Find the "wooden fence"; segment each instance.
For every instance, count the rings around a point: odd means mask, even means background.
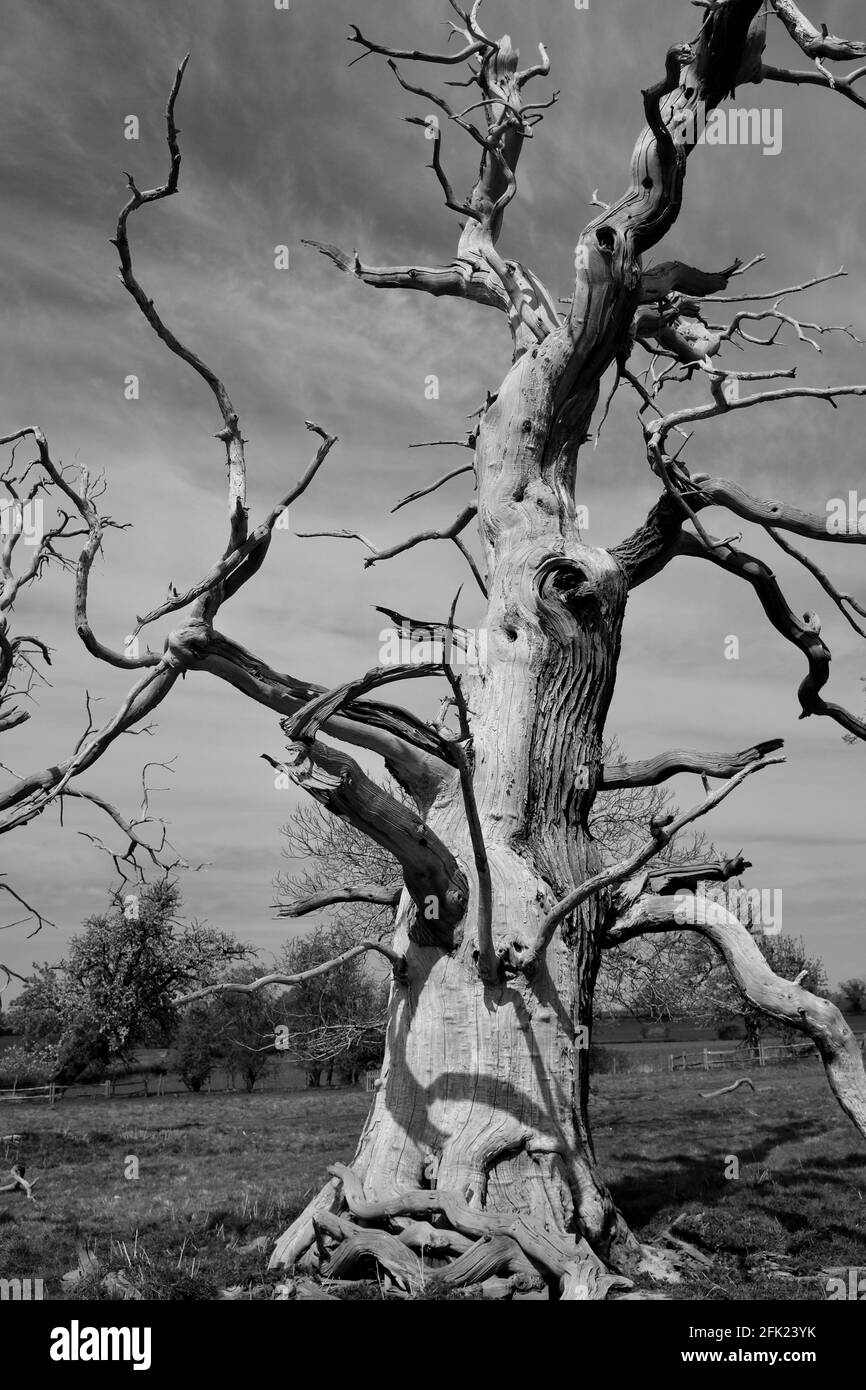
[[[176,1078],[165,1073],[142,1073],[129,1076],[123,1076],[99,1084],[105,1091],[106,1096],[125,1097],[131,1098],[141,1096],[155,1095],[159,1097],[176,1094],[189,1094],[188,1089]],[[218,1091],[235,1092],[238,1088],[235,1073],[221,1073],[216,1078],[208,1077],[200,1088],[204,1092]],[[268,1076],[258,1076],[251,1089],[258,1094],[267,1088]]]
[[[810,1056],[818,1057],[817,1049],[812,1041],[806,1041],[801,1043],[787,1044],[759,1043],[756,1051],[735,1048],[720,1050],[703,1049],[699,1052],[669,1054],[669,1071],[703,1070],[708,1071],[719,1068],[764,1066],[796,1061]],[[854,1034],[862,1052],[866,1043],[866,1034]]]
[[[43,1086],[33,1087],[19,1087],[15,1085],[10,1089],[0,1090],[0,1103],[5,1101],[10,1102],[29,1100],[45,1100],[52,1106],[63,1094],[64,1088],[53,1082]]]
[[[164,1073],[137,1073],[90,1083],[74,1083],[69,1086],[53,1083],[32,1087],[15,1085],[10,1089],[0,1089],[0,1102],[46,1101],[52,1106],[67,1093],[76,1097],[101,1095],[108,1099],[189,1094],[188,1090],[178,1078]],[[220,1073],[205,1081],[201,1091],[220,1091],[233,1092],[237,1090],[235,1073]],[[252,1089],[257,1093],[267,1089],[279,1089],[274,1084],[279,1078],[258,1076]]]

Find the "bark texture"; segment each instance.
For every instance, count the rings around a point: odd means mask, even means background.
[[[563,462],[547,462],[547,447],[557,408],[557,379],[564,353],[536,347],[521,355],[482,420],[476,449],[480,524],[488,570],[487,663],[468,685],[474,792],[491,876],[493,945],[503,961],[529,946],[554,903],[600,868],[586,822],[599,774],[604,723],[612,693],[627,591],[626,573],[605,551],[582,544],[573,521],[573,496],[563,482]],[[429,923],[408,893],[403,896],[394,944],[406,964],[392,988],[386,1059],[379,1088],[353,1167],[369,1198],[392,1198],[407,1190],[431,1185],[463,1194],[472,1207],[494,1213],[529,1213],[543,1227],[586,1234],[607,1257],[619,1227],[609,1196],[597,1179],[586,1117],[587,1055],[593,986],[599,962],[599,907],[590,901],[563,923],[532,980],[503,969],[493,984],[478,978],[478,879],[457,774],[446,779],[426,818],[432,834],[450,847],[469,882],[469,907],[453,952],[430,943]]]
[[[40,481],[71,505],[84,530],[49,531],[24,572],[12,572],[13,534],[0,560],[0,732],[26,719],[6,687],[26,645],[49,657],[40,639],[7,632],[11,604],[53,555],[51,541],[87,536],[76,566],[74,628],[94,659],[142,673],[119,707],[98,729],[91,718],[72,755],[20,778],[0,796],[0,833],[24,826],[61,797],[82,797],[103,808],[129,838],[128,863],[141,851],[168,873],[172,867],[100,796],[69,785],[157,708],[189,670],[211,674],[283,717],[289,757],[275,767],[394,856],[403,885],[338,885],[297,908],[355,899],[398,903],[394,949],[369,939],[307,973],[318,974],[370,949],[393,965],[387,1054],[379,1089],[352,1168],[341,1167],[277,1245],[271,1264],[307,1263],[338,1277],[375,1262],[408,1288],[424,1278],[417,1250],[457,1256],[440,1280],[446,1287],[479,1281],[500,1291],[554,1281],[562,1298],[601,1297],[623,1284],[611,1271],[666,1270],[628,1232],[596,1170],[587,1112],[592,1002],[601,949],[642,932],[674,929],[671,894],[740,872],[746,860],[698,862],[664,874],[647,867],[672,835],[773,759],[774,740],[734,754],[670,753],[604,770],[600,756],[628,592],[679,555],[698,556],[751,585],[770,622],[808,661],[799,693],[802,716],[829,716],[852,738],[866,739],[866,722],[822,698],[831,658],[815,614],[795,615],[767,564],[704,532],[698,513],[714,504],[765,528],[778,545],[807,568],[856,630],[866,611],[780,534],[862,543],[862,534],[831,534],[822,517],[749,493],[736,481],[695,473],[665,450],[668,437],[727,412],[798,397],[865,396],[866,386],[784,387],[741,397],[737,383],[793,375],[793,370],[725,372],[716,361],[725,343],[771,345],[784,324],[816,348],[804,330],[853,334],[849,327],[803,323],[780,306],[789,295],[842,274],[841,269],[767,296],[773,307],[738,311],[727,328],[703,322],[700,301],[725,302],[728,279],[761,260],[710,272],[679,259],[644,268],[642,259],[676,222],[701,114],[750,81],[815,82],[864,107],[855,85],[866,69],[834,77],[825,64],[862,57],[866,46],[819,30],[790,0],[770,0],[787,33],[816,66],[805,74],[763,65],[767,26],[762,0],[707,0],[694,40],[667,49],[663,76],[643,93],[646,122],[634,148],[626,191],[578,233],[571,298],[554,298],[532,270],[498,250],[525,143],[555,98],[527,103],[526,84],[550,71],[548,55],[524,70],[508,35],[494,41],[479,26],[479,0],[467,10],[449,0],[466,46],[432,54],[368,41],[353,25],[350,41],[384,57],[401,87],[445,114],[407,117],[426,131],[435,179],[461,225],[454,256],[445,266],[371,266],[333,246],[314,243],[341,270],[368,286],[463,298],[505,314],[512,339],[512,367],[469,435],[477,495],[449,526],[380,550],[354,530],[318,533],[363,541],[372,565],[427,541],[449,540],[460,550],[487,602],[485,660],[461,685],[445,661],[460,733],[365,696],[416,671],[378,669],[331,692],[271,666],[215,629],[218,612],[262,568],[278,518],[309,486],[336,440],[310,421],[322,444],[302,477],[252,532],[247,522],[245,436],[222,378],[174,334],[134,271],[128,223],[139,210],[178,193],[181,156],[174,110],[188,60],[178,69],[165,112],[169,167],[165,183],[142,191],[132,178],[115,230],[121,282],[160,341],[207,385],[219,410],[228,481],[228,537],[220,558],[200,581],[137,618],[134,635],[159,618],[189,610],[166,637],[162,653],[115,652],[96,637],[88,615],[90,572],[108,526],[85,468],[78,487],[53,462],[42,430],[32,425],[0,439],[0,447],[33,438]],[[613,365],[655,417],[642,421],[647,460],[665,489],[642,527],[610,551],[586,545],[578,528],[578,463],[607,369]],[[866,1134],[866,1079],[854,1042],[834,1006],[773,975],[737,919],[709,914],[696,925],[719,949],[741,989],[766,1012],[814,1037],[843,1110]],[[726,786],[693,811],[649,827],[650,841],[617,866],[602,868],[588,819],[598,788],[647,786],[683,769],[722,779]],[[663,416],[656,402],[666,372],[636,377],[627,364],[635,345],[666,356],[709,389],[710,401]],[[479,89],[463,110],[405,77],[399,63],[468,64],[456,87]],[[459,130],[480,148],[479,170],[465,201],[454,193],[443,162],[443,134]],[[378,787],[352,758],[316,739],[317,732],[378,755],[414,808]],[[209,986],[193,995],[298,983],[304,974]],[[401,499],[403,507],[469,470],[466,466]],[[462,536],[476,516],[482,557],[479,563]],[[776,326],[765,340],[744,326],[765,320]]]
[[[669,50],[664,80],[644,95],[648,122],[635,147],[629,189],[581,232],[575,254],[575,297],[563,321],[516,264],[500,262],[495,246],[523,135],[514,133],[505,158],[486,150],[469,203],[457,261],[497,269],[509,293],[515,360],[499,391],[482,412],[475,442],[478,529],[487,573],[487,662],[466,689],[474,793],[491,879],[493,945],[502,962],[498,980],[478,977],[480,892],[457,774],[444,778],[428,814],[429,827],[451,850],[469,882],[469,908],[450,952],[430,943],[415,900],[403,894],[394,944],[406,963],[392,987],[386,1058],[377,1094],[352,1167],[368,1199],[399,1202],[402,1193],[427,1188],[461,1194],[470,1207],[489,1214],[529,1216],[537,1228],[585,1238],[602,1261],[619,1270],[637,1270],[645,1254],[620,1217],[596,1170],[588,1119],[588,1046],[604,922],[597,896],[563,919],[530,976],[506,968],[531,946],[551,908],[601,868],[587,819],[602,774],[601,739],[613,690],[630,573],[617,556],[582,542],[576,522],[577,461],[607,367],[627,355],[632,322],[643,297],[641,254],[658,241],[678,215],[687,149],[683,119],[701,100],[713,106],[731,89],[757,3],[736,2],[708,21],[701,41]],[[521,106],[521,85],[510,40],[500,40],[495,57],[502,103],[487,118]],[[307,1211],[279,1242],[271,1263],[291,1263],[311,1227]],[[390,282],[354,263],[353,272],[379,286]],[[330,1187],[327,1205],[343,1199]]]

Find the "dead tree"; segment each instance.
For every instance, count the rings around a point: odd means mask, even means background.
[[[588,1113],[588,1043],[594,987],[602,951],[642,933],[680,931],[676,895],[644,868],[683,827],[694,823],[752,775],[782,761],[778,738],[732,754],[679,750],[604,768],[601,751],[629,592],[684,556],[750,584],[771,625],[803,653],[808,671],[798,691],[802,716],[828,717],[856,737],[866,737],[866,723],[823,697],[831,655],[816,622],[792,612],[769,566],[739,547],[707,534],[699,514],[712,503],[763,529],[801,559],[857,630],[861,608],[785,539],[789,532],[815,540],[863,543],[863,534],[829,534],[823,518],[753,495],[740,483],[691,470],[700,425],[735,410],[760,409],[762,403],[809,397],[829,404],[866,386],[748,385],[794,372],[757,367],[738,372],[720,364],[728,342],[757,347],[792,326],[800,341],[831,326],[802,323],[781,301],[817,279],[772,294],[725,295],[720,292],[750,267],[734,262],[716,273],[673,260],[644,270],[643,259],[678,219],[687,159],[697,147],[693,115],[712,110],[744,83],[808,81],[862,105],[855,81],[827,67],[866,50],[821,32],[785,0],[772,0],[778,16],[814,65],[803,73],[766,66],[763,0],[718,0],[701,7],[697,36],[667,51],[663,76],[643,93],[646,123],[636,142],[624,193],[586,224],[566,258],[574,268],[569,295],[562,301],[543,285],[535,272],[498,250],[525,143],[557,96],[527,100],[549,57],[523,68],[508,36],[493,39],[480,27],[479,0],[467,11],[451,0],[458,45],[444,53],[401,49],[351,32],[361,55],[380,54],[408,94],[439,113],[408,118],[426,128],[433,173],[459,225],[458,248],[446,265],[393,267],[366,264],[357,252],[318,248],[344,272],[377,289],[466,298],[505,316],[514,359],[499,389],[482,407],[467,443],[476,493],[442,531],[424,530],[388,550],[360,538],[373,565],[426,540],[447,539],[460,548],[486,601],[487,654],[470,673],[457,675],[447,655],[422,667],[380,667],[331,691],[272,667],[219,633],[219,609],[261,570],[277,518],[312,480],[335,441],[312,425],[323,441],[304,477],[250,530],[246,502],[246,460],[239,417],[216,373],[178,340],[134,274],[128,223],[141,208],[177,192],[180,157],[174,111],[183,65],[167,106],[170,165],[167,183],[142,193],[131,177],[130,196],[117,225],[121,280],[158,336],[214,393],[228,469],[228,542],[209,573],[138,619],[137,630],[177,613],[162,651],[130,658],[107,650],[86,623],[88,555],[97,542],[81,494],[70,498],[92,539],[78,566],[76,625],[101,661],[138,668],[138,681],[109,722],[92,731],[62,763],[22,778],[0,798],[0,829],[10,830],[36,817],[99,759],[123,731],[148,718],[184,674],[220,678],[281,716],[288,750],[272,762],[326,808],[359,828],[393,856],[402,870],[394,949],[369,940],[393,965],[386,1056],[382,1080],[351,1168],[342,1167],[276,1245],[272,1264],[301,1260],[336,1277],[373,1258],[407,1283],[421,1275],[411,1247],[433,1243],[455,1259],[435,1276],[446,1284],[503,1276],[503,1289],[540,1277],[555,1285],[562,1298],[602,1297],[639,1270],[667,1274],[677,1256],[640,1245],[617,1210],[593,1155]],[[641,446],[658,481],[659,500],[632,533],[607,550],[585,544],[579,530],[577,463],[589,437],[603,375],[616,365],[618,383],[637,394],[643,427]],[[866,1135],[866,1078],[856,1042],[834,1005],[773,974],[745,926],[723,907],[697,900],[689,924],[717,947],[748,999],[813,1038],[842,1108]],[[685,768],[721,783],[691,810],[647,826],[646,843],[602,870],[588,812],[599,788],[653,784]],[[449,715],[434,725],[370,693],[413,676],[445,677]],[[479,173],[466,199],[456,194],[445,171],[443,131],[460,131],[479,148]],[[378,754],[409,802],[400,802],[367,777],[344,744]],[[409,79],[407,72],[422,65],[451,73],[460,102]],[[432,622],[397,615],[411,632],[457,639],[454,607]],[[666,407],[677,382],[691,381],[686,405]],[[34,429],[41,467],[52,477],[47,443]],[[698,865],[692,882],[726,873]],[[476,525],[480,559],[463,538]],[[296,976],[270,976],[257,983],[292,983]],[[755,304],[726,314],[720,304]]]

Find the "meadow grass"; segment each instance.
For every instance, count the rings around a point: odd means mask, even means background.
[[[105,1296],[96,1277],[74,1286],[61,1284],[61,1275],[76,1268],[80,1249],[91,1250],[104,1271],[123,1271],[147,1297],[212,1299],[225,1287],[242,1288],[246,1297],[267,1297],[280,1275],[266,1272],[270,1244],[323,1182],[329,1162],[350,1160],[371,1099],[362,1091],[346,1089],[242,1094],[215,1093],[131,1099],[65,1098],[52,1109],[32,1101],[0,1106],[0,1167],[22,1160],[29,1178],[39,1175],[37,1204],[14,1195],[0,1196],[0,1277],[43,1277],[46,1298]],[[698,1093],[726,1084],[732,1073],[601,1075],[594,1080],[592,1113],[598,1158],[619,1206],[642,1239],[650,1240],[676,1221],[676,1233],[713,1257],[712,1271],[670,1291],[683,1298],[822,1299],[827,1266],[866,1266],[866,1149],[830,1094],[821,1064],[809,1061],[752,1071],[756,1086],[702,1101]]]

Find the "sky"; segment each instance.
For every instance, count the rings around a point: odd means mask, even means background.
[[[467,568],[454,547],[438,541],[365,571],[356,541],[298,539],[297,532],[350,526],[383,545],[452,520],[469,499],[464,477],[394,517],[393,502],[466,460],[458,449],[408,449],[412,442],[465,435],[468,418],[507,371],[511,347],[504,317],[481,306],[364,286],[300,243],[304,237],[334,243],[374,264],[447,264],[459,231],[431,172],[423,131],[401,119],[430,105],[400,90],[379,57],[350,65],[349,23],[390,46],[440,48],[446,43],[447,0],[292,0],[287,11],[266,0],[92,0],[86,5],[2,2],[0,298],[5,346],[0,384],[0,434],[40,423],[56,458],[106,475],[105,509],[130,529],[110,532],[91,580],[91,624],[105,642],[119,647],[137,615],[201,575],[221,553],[226,536],[224,458],[213,400],[201,381],[163,348],[119,283],[112,237],[129,170],[145,188],[166,178],[164,105],[178,60],[191,53],[177,112],[183,156],[180,196],[138,213],[130,225],[136,273],[171,326],[226,381],[247,439],[251,523],[263,517],[311,458],[310,418],[341,440],[275,540],[262,571],[220,614],[218,627],[278,669],[332,686],[376,665],[382,620],[374,605],[443,615]],[[866,974],[861,858],[866,834],[862,745],[849,747],[831,720],[798,720],[803,658],[769,626],[750,587],[711,566],[681,558],[630,597],[610,728],[630,759],[677,747],[736,750],[768,737],[785,737],[788,763],[753,778],[702,825],[718,845],[754,862],[746,884],[783,893],[784,928],[825,959],[832,980]],[[770,83],[739,89],[735,103],[782,111],[782,148],[704,146],[690,158],[682,216],[650,260],[681,259],[712,269],[764,253],[766,260],[733,286],[767,292],[845,267],[849,274],[787,301],[808,319],[866,330],[866,187],[857,174],[866,114],[828,91]],[[481,19],[491,34],[510,33],[529,63],[543,40],[554,64],[536,99],[561,91],[524,153],[500,249],[532,266],[556,295],[568,293],[576,238],[592,215],[592,192],[609,201],[626,187],[631,150],[642,121],[641,90],[661,77],[668,44],[694,33],[696,10],[681,0],[593,0],[581,11],[565,0],[487,0]],[[275,952],[293,928],[275,917],[273,875],[286,867],[279,830],[296,803],[259,756],[284,747],[276,718],[214,678],[190,672],[161,707],[152,737],[123,737],[82,782],[130,816],[137,810],[144,760],[173,763],[152,770],[152,810],[167,820],[173,844],[199,870],[181,876],[187,913]],[[840,401],[837,411],[813,400],[758,408],[698,426],[688,464],[823,515],[830,499],[865,492],[862,401]],[[51,921],[32,939],[30,923],[0,931],[0,958],[17,970],[60,955],[85,916],[107,905],[111,866],[80,831],[119,841],[96,811],[76,805],[4,838],[0,872]],[[84,728],[86,690],[104,718],[124,696],[130,678],[89,657],[74,634],[70,577],[54,572],[17,603],[15,630],[39,632],[56,651],[48,685],[37,690],[31,721],[5,737],[2,763],[16,775],[66,757]],[[588,542],[613,545],[638,525],[658,495],[635,416],[636,397],[620,390],[597,448],[582,450],[577,499],[589,508]],[[772,562],[794,611],[818,610],[833,658],[827,697],[861,710],[866,651],[823,592],[756,529],[713,510],[706,524]],[[866,350],[842,334],[824,336],[820,356],[787,329],[771,353],[728,354],[740,368],[797,366],[801,383],[866,382]],[[863,549],[801,542],[842,587],[866,598]],[[443,158],[456,189],[471,186],[476,148],[452,127],[443,138]],[[781,24],[770,19],[768,62],[804,66]],[[859,33],[857,4],[836,0],[821,15],[837,33]],[[483,615],[469,581],[458,616],[471,626]],[[699,780],[671,784],[683,806],[702,798]],[[430,712],[430,693],[405,688],[406,702]],[[438,83],[449,71],[425,66],[415,80]],[[0,928],[21,914],[0,896]],[[289,246],[289,269],[277,269],[275,247]],[[140,397],[125,399],[124,380],[134,373]],[[429,375],[439,377],[439,399],[424,396]],[[124,138],[136,115],[139,139]]]

